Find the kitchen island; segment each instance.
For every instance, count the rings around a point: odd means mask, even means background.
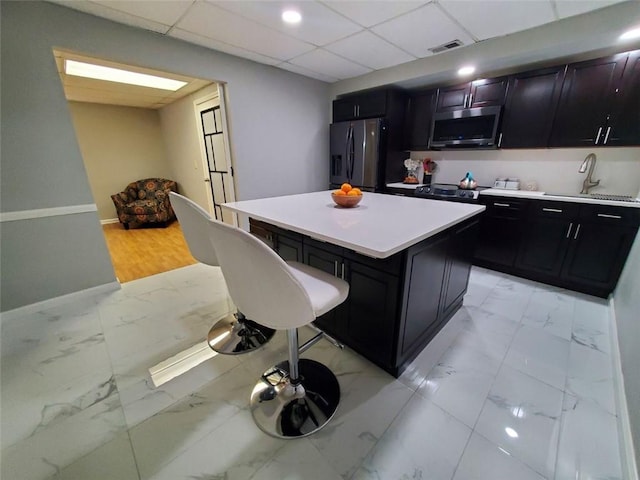
[[[345,279],[350,285],[349,297],[341,306],[317,319],[317,325],[393,375],[398,376],[406,366],[424,347],[460,307],[467,285],[479,215],[484,210],[483,206],[371,193],[366,193],[359,205],[350,209],[338,207],[332,202],[329,191],[227,203],[222,206],[248,217],[251,232],[263,238],[285,259],[305,263]]]

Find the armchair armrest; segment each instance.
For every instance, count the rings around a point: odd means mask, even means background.
[[[120,192],[118,193],[110,196],[115,206],[117,211],[119,211],[129,202],[129,198],[126,192]]]

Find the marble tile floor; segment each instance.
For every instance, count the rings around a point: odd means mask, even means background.
[[[151,383],[148,368],[204,339],[211,323],[232,309],[219,269],[198,264],[124,284],[120,290],[3,322],[1,336],[1,479],[6,480],[59,480],[370,479],[497,480],[622,478],[616,404],[614,397],[608,306],[605,301],[474,267],[464,306],[397,380],[349,350],[339,350],[323,340],[302,355],[322,361],[337,374],[342,392],[340,409],[327,427],[313,436],[289,442],[265,436],[253,423],[248,408],[249,394],[260,373],[286,356],[286,337],[280,331],[263,350],[242,356],[216,356],[157,388]],[[302,328],[301,342],[312,335]]]

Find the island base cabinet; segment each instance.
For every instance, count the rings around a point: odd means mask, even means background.
[[[374,259],[341,247],[302,236],[288,235],[279,229],[260,222],[250,222],[254,234],[268,237],[274,246],[287,246],[279,250],[290,257],[302,251],[302,262],[345,280],[351,285],[347,301],[314,321],[317,326],[396,377],[439,331],[462,304],[462,297],[466,291],[478,222],[472,219],[455,226],[386,259]]]

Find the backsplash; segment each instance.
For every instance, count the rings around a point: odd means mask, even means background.
[[[505,150],[439,151],[411,151],[411,159],[423,159],[427,157],[437,162],[438,166],[433,178],[433,183],[444,183],[457,184],[470,170],[480,186],[493,186],[496,177],[519,178],[522,190],[527,182],[535,181],[540,191],[560,193],[579,193],[586,174],[582,174],[577,171],[585,157],[592,152],[597,155],[597,163],[593,175],[593,180],[600,180],[600,185],[590,190],[591,193],[605,193],[637,197],[640,193],[640,147],[612,147],[600,148]]]

